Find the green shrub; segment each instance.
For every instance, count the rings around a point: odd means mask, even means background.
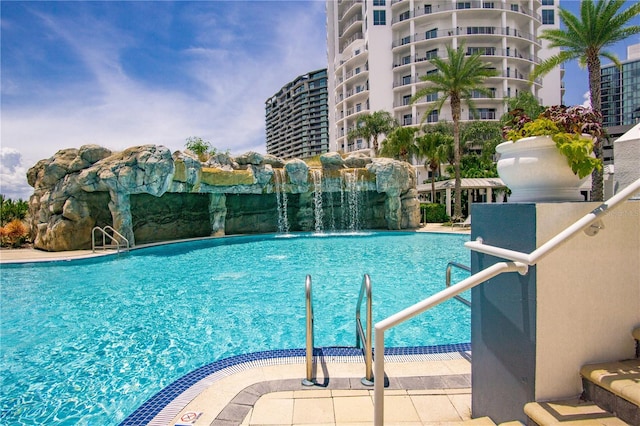
[[[14,201],[0,194],[0,226],[3,226],[16,219],[22,220],[26,217],[28,210],[28,203],[20,199]]]
[[[421,217],[423,221],[426,221],[426,223],[442,223],[446,222],[450,220],[449,216],[446,214],[446,210],[445,205],[436,203],[421,203],[420,205]]]

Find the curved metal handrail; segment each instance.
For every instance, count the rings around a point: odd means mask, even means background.
[[[455,262],[448,262],[446,270],[446,286],[448,289],[451,285],[451,271],[453,267],[459,268],[471,273],[471,269],[469,266]],[[454,298],[469,307],[471,307],[471,302],[467,299],[459,295],[455,295]]]
[[[373,360],[372,341],[372,302],[370,277],[365,273],[360,290],[356,310],[356,347],[360,347],[364,345],[363,350],[365,361],[365,376],[361,381],[364,385],[373,386],[373,373],[372,364]],[[361,321],[361,309],[362,301],[365,295],[367,299],[366,322],[366,336]]]
[[[311,386],[315,384],[313,377],[313,353],[314,341],[313,324],[314,320],[312,298],[312,283],[311,276],[307,274],[305,282],[306,315],[306,377],[301,383],[306,386]]]
[[[118,254],[120,251],[121,244],[125,244],[127,252],[130,248],[129,240],[111,226],[108,225],[103,228],[97,226],[92,229],[92,252],[95,252],[96,247],[95,244],[95,232],[99,230],[102,235],[102,248],[105,249],[109,247],[116,247]],[[111,246],[107,246],[106,241],[107,236],[111,242],[116,243]],[[122,241],[122,243],[117,239],[114,236],[114,235],[119,237]],[[106,231],[111,231],[113,235],[110,234]]]

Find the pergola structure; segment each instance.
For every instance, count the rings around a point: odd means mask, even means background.
[[[462,191],[467,191],[467,211],[469,211],[471,203],[476,202],[490,203],[495,202],[500,203],[506,201],[506,192],[507,188],[501,179],[497,178],[465,178],[461,179],[461,187]],[[436,195],[435,200],[431,200],[431,193],[432,187],[430,183],[426,184],[417,185],[420,201],[426,201],[437,202],[438,200],[446,206],[446,212],[450,217],[452,213],[453,194],[455,183],[454,179],[444,181],[436,181],[435,188]]]

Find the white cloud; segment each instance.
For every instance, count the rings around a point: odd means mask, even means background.
[[[2,147],[0,150],[0,193],[9,198],[15,200],[20,199],[27,200],[33,189],[26,183],[26,170],[22,163],[22,155],[18,150]]]
[[[173,151],[184,149],[185,139],[190,136],[200,136],[221,150],[229,150],[234,156],[251,150],[265,153],[265,134],[264,101],[298,75],[326,66],[324,2],[289,3],[286,11],[279,10],[284,3],[273,3],[273,13],[253,16],[254,22],[233,19],[234,10],[225,15],[197,14],[200,10],[190,10],[194,17],[192,44],[175,53],[180,60],[175,74],[165,75],[170,84],[157,83],[139,70],[134,72],[125,65],[122,53],[131,48],[140,48],[135,33],[118,28],[110,22],[89,15],[80,19],[40,15],[53,37],[66,47],[81,67],[82,78],[70,82],[44,81],[15,81],[13,94],[36,85],[43,96],[34,93],[13,104],[3,103],[2,120],[2,146],[19,153],[26,167],[12,178],[15,186],[27,190],[25,171],[40,159],[49,158],[61,149],[93,143],[115,150],[143,144],[165,145]],[[198,3],[191,3],[192,8],[197,9]]]
[[[590,92],[588,91],[583,94],[583,101],[582,106],[589,108],[591,108],[591,105]]]

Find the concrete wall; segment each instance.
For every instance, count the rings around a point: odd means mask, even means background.
[[[632,327],[640,325],[640,201],[629,201],[605,217],[603,221],[605,228],[591,238],[582,232],[563,246],[554,254],[542,260],[537,267],[536,385],[535,390],[536,400],[546,400],[576,395],[582,392],[579,370],[583,364],[632,358],[635,348],[631,333]],[[560,204],[537,204],[537,236],[538,246],[600,204],[598,203],[566,203]]]
[[[516,420],[526,421],[522,408],[525,402],[575,396],[582,392],[579,374],[580,367],[587,363],[631,358],[635,352],[630,330],[640,323],[640,201],[629,201],[604,217],[604,228],[593,238],[581,233],[544,258],[523,277],[516,273],[503,274],[475,288],[472,297],[472,382],[473,390],[472,411],[473,417],[488,416],[497,422]],[[473,205],[472,240],[482,236],[485,243],[528,253],[597,207],[600,203],[523,203],[498,205],[480,204]],[[472,252],[472,269],[474,273],[502,259]]]

